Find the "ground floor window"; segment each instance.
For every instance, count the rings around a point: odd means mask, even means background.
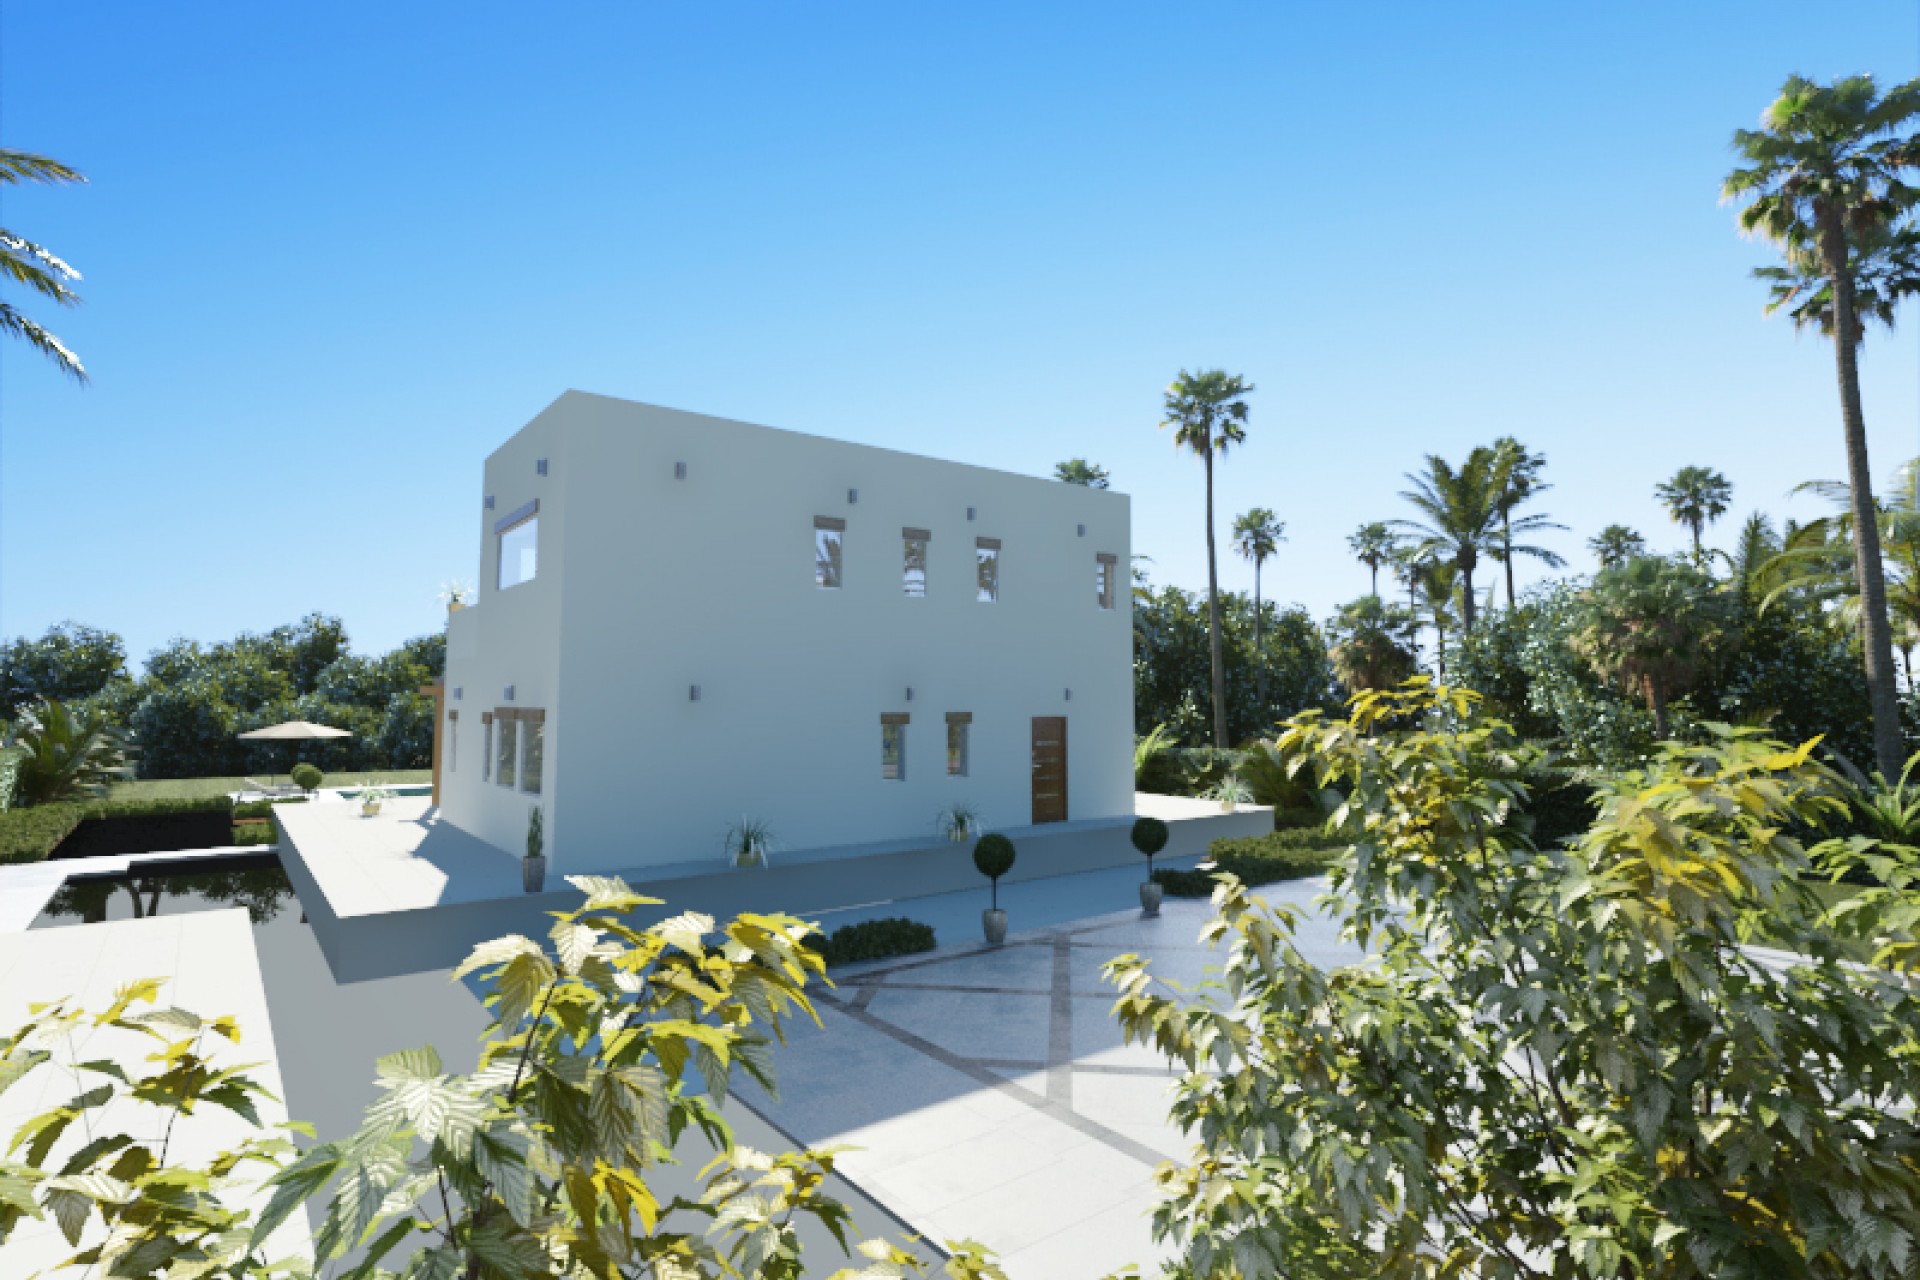
[[[445,766],[448,773],[453,772],[457,761],[458,725],[458,711],[450,711],[447,715],[447,736],[445,758]]]
[[[510,789],[515,785],[518,748],[518,724],[516,720],[497,715],[497,748],[495,756],[495,780],[500,786]]]
[[[523,749],[521,776],[521,790],[529,794],[541,794],[544,757],[544,723],[540,720],[527,720],[522,723]]]
[[[909,718],[905,713],[890,713],[882,716],[881,763],[883,780],[902,781],[906,779],[906,734]]]
[[[483,782],[490,779],[493,748],[493,726],[491,713],[482,713],[483,740],[481,760],[482,778]]]
[[[969,771],[969,745],[971,713],[963,712],[952,712],[947,714],[947,753],[946,772],[949,777],[966,777]]]

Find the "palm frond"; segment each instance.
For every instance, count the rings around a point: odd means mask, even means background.
[[[22,339],[53,361],[57,367],[82,384],[89,382],[89,377],[78,357],[48,330],[20,313],[9,304],[0,303],[0,333],[11,334]]]

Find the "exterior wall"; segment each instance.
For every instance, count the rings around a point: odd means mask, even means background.
[[[770,824],[778,851],[927,837],[944,805],[971,802],[989,827],[1025,826],[1031,818],[1031,717],[1068,718],[1070,820],[1132,814],[1132,708],[1128,501],[1125,496],[599,397],[567,393],[488,461],[488,492],[493,493],[480,604],[453,618],[447,685],[462,688],[459,766],[448,778],[446,817],[492,843],[517,850],[523,837],[525,799],[478,783],[478,689],[516,683],[516,705],[547,708],[548,843],[556,873],[719,860],[726,827],[746,815]],[[540,575],[527,586],[493,592],[491,519],[523,501],[541,491]],[[813,585],[814,517],[845,519],[842,589]],[[881,714],[909,714],[907,778],[887,782],[880,770]],[[902,528],[929,530],[927,597],[908,598],[902,588]],[[945,775],[946,712],[971,712],[970,777]],[[975,538],[1001,539],[999,601],[975,601]],[[1116,556],[1114,610],[1097,607],[1096,554]],[[549,458],[549,477],[535,480],[533,458]]]

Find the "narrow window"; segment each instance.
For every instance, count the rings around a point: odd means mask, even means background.
[[[998,566],[1001,544],[1000,539],[980,538],[976,541],[977,582],[977,602],[994,602],[998,600],[999,580],[999,570]]]
[[[517,720],[497,716],[497,749],[495,759],[496,782],[501,786],[510,789],[514,786],[517,755]]]
[[[949,712],[947,716],[947,775],[951,777],[966,777],[969,772],[969,744],[971,712]]]
[[[445,757],[445,768],[448,773],[454,772],[457,763],[458,725],[458,711],[448,711],[447,716],[447,733]]]
[[[1115,608],[1115,578],[1117,559],[1114,555],[1102,553],[1097,556],[1097,595],[1099,607],[1103,610],[1111,610]]]
[[[535,711],[525,715],[521,721],[522,751],[521,774],[521,790],[527,794],[540,795],[542,788],[544,753],[544,724],[541,712]]]
[[[494,732],[491,712],[482,712],[483,741],[481,758],[482,782],[490,780]]]
[[[838,590],[842,585],[842,544],[845,528],[845,520],[833,517],[814,517],[815,580],[817,589]]]
[[[924,529],[906,528],[903,532],[903,584],[905,596],[916,598],[925,598],[927,586],[927,551],[930,533]]]
[[[903,713],[890,713],[882,715],[882,779],[892,781],[903,781],[906,777],[906,733],[909,717]]]
[[[498,562],[497,587],[502,590],[533,580],[537,571],[538,519],[538,501],[534,500],[502,518],[494,524],[498,543]]]

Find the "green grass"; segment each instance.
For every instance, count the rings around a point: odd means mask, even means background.
[[[248,785],[245,777],[213,777],[207,778],[144,780],[114,784],[109,797],[114,800],[183,799],[203,799],[245,789]],[[415,770],[330,773],[325,775],[324,787],[340,787],[426,783],[431,781],[431,769]],[[258,781],[288,784],[286,774],[254,774]]]

